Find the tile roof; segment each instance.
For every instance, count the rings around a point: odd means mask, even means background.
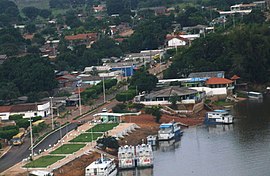
[[[172,96],[176,94],[176,95],[181,96],[187,95],[194,94],[198,92],[197,90],[189,89],[184,87],[172,86],[167,88],[166,88],[156,91],[154,91],[147,95],[146,98],[163,97],[168,97]]]
[[[20,104],[20,105],[4,106],[0,106],[0,112],[22,112],[33,111],[37,111],[37,104]]]
[[[81,34],[66,36],[65,37],[66,40],[82,40],[91,39],[93,41],[97,40],[97,33],[89,33],[85,34]]]
[[[223,78],[211,77],[213,78],[209,78],[206,82],[207,85],[220,84],[229,84],[233,82],[234,81],[228,80],[230,79]]]
[[[240,77],[236,75],[234,75],[229,79],[234,80],[240,79]]]

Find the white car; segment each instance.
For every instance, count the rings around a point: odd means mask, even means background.
[[[107,108],[103,108],[102,111],[103,112],[107,112]]]

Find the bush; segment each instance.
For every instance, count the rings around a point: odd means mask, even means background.
[[[0,131],[0,138],[9,140],[12,139],[13,136],[19,133],[19,130],[13,129],[10,130]]]
[[[118,104],[112,108],[112,111],[115,113],[124,113],[129,112],[127,109],[127,105],[122,103],[120,103]]]
[[[131,106],[131,108],[135,108],[138,112],[139,111],[145,107],[145,105],[141,103],[133,103]]]
[[[1,130],[5,130],[3,131],[8,130],[15,130],[13,129],[18,130],[20,129],[16,126],[6,126],[0,129]]]
[[[20,120],[16,120],[16,126],[19,126],[17,127],[27,129],[28,128],[30,124],[28,120],[29,119],[18,119]]]
[[[42,118],[41,116],[35,116],[37,117],[32,117],[33,122],[43,119]]]
[[[13,115],[9,116],[9,120],[15,120],[15,121],[23,118],[23,115],[19,114],[17,115]]]

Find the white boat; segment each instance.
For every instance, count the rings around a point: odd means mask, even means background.
[[[41,170],[34,170],[36,171],[31,171],[29,174],[29,176],[53,176],[54,174],[50,172]]]
[[[135,148],[134,146],[130,146],[127,145],[119,147],[118,152],[119,168],[122,169],[126,169],[135,168]]]
[[[153,167],[153,155],[152,146],[147,144],[143,144],[141,145],[137,145],[136,148],[136,152],[137,166],[138,168],[147,167]]]
[[[205,121],[204,119],[205,124],[231,124],[233,123],[234,117],[230,114],[229,113],[227,110],[215,110],[211,112],[207,112],[206,114]]]
[[[262,99],[263,97],[262,93],[258,92],[248,92],[248,98],[253,99]]]
[[[181,135],[183,132],[181,130],[180,124],[176,122],[172,122],[168,123],[164,123],[160,125],[160,128],[158,132],[158,140],[169,140]]]
[[[86,167],[85,172],[85,176],[116,176],[117,174],[117,168],[115,164],[113,159],[107,158],[103,158],[103,155],[102,157],[92,163],[88,166]]]

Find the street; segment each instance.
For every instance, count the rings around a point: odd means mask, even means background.
[[[4,171],[18,163],[29,156],[30,154],[30,139],[29,134],[25,139],[24,143],[20,146],[14,146],[1,158],[0,159],[0,173]],[[39,151],[50,148],[49,145],[52,145],[56,143],[68,132],[74,129],[77,125],[78,124],[71,123],[65,127],[60,130],[55,131],[55,132],[50,135],[43,141],[37,145],[34,149],[34,153],[39,153]],[[103,96],[100,97],[100,98],[95,101],[94,105],[90,106],[85,106],[82,108],[82,112],[84,113],[92,109],[93,109],[97,108],[98,109],[86,115],[79,119],[78,120],[83,122],[85,121],[89,121],[93,119],[93,114],[101,112],[101,109],[105,107],[109,110],[110,109],[118,103],[116,100],[113,100],[108,102],[102,106],[98,108],[98,106],[103,104],[104,103]],[[66,119],[56,119],[62,124],[78,116],[79,114],[79,109],[75,110],[77,111],[73,111],[71,116]],[[119,89],[111,94],[110,95],[106,95],[106,100],[110,100],[114,98],[117,93],[123,90],[126,90],[126,86],[124,86]],[[50,118],[49,116],[48,119]]]

